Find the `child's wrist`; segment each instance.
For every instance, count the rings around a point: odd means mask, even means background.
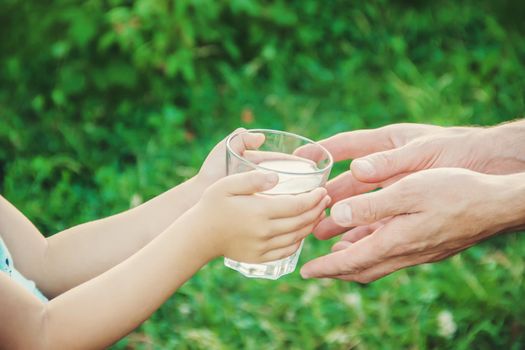
[[[500,175],[484,175],[494,180],[491,181],[492,187],[492,192],[488,198],[491,198],[491,207],[487,216],[492,216],[491,223],[494,227],[494,233],[506,232],[525,225],[525,202],[522,200],[525,196],[525,173],[516,173],[518,174]]]
[[[196,205],[201,198],[206,189],[209,187],[208,181],[203,177],[199,174],[198,174],[186,181],[186,184],[189,188],[192,195],[193,200],[192,201],[192,206]]]
[[[209,179],[210,178],[206,176],[200,172],[198,174],[193,177],[193,178],[189,180],[192,182],[192,186],[194,186],[195,191],[197,191],[200,195],[210,186],[214,183],[213,181]]]
[[[195,247],[195,254],[206,263],[220,256],[221,256],[220,247],[215,241],[212,236],[214,230],[210,227],[208,219],[202,214],[198,203],[191,208],[178,220],[179,222],[180,232],[186,232],[185,240],[191,241],[191,245]]]

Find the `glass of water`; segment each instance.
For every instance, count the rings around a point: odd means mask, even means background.
[[[333,162],[332,156],[325,148],[311,140],[295,134],[283,131],[264,129],[252,129],[231,135],[227,140],[226,162],[228,175],[243,172],[257,170],[277,172],[280,180],[275,187],[260,194],[267,195],[298,194],[311,191],[325,184],[329,176]],[[256,278],[276,279],[295,270],[303,242],[299,248],[292,256],[275,261],[259,264],[240,262],[225,258],[224,262],[226,266],[238,271],[247,277]],[[249,135],[253,139],[259,139],[261,142],[251,143],[253,147],[248,149],[242,139]]]

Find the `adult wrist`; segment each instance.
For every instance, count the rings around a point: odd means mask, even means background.
[[[485,172],[493,174],[508,174],[521,172],[525,172],[525,122],[516,122],[514,123],[504,124],[489,128],[480,128],[480,132],[476,135],[479,146],[486,149],[486,156],[485,163],[487,168]]]
[[[513,231],[525,227],[525,172],[523,173],[505,175],[496,175],[492,177],[498,182],[496,192],[494,195],[496,198],[487,197],[488,202],[494,200],[495,207],[496,205],[498,210],[494,213],[497,215],[497,224],[496,231],[498,232]]]

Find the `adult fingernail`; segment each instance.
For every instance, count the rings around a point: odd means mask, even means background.
[[[331,213],[331,215],[336,224],[344,226],[346,226],[350,224],[352,220],[352,211],[350,205],[346,204],[337,204],[332,208]]]
[[[361,173],[362,174],[370,175],[374,175],[375,171],[373,164],[368,160],[364,159],[358,159],[353,161],[352,165],[352,169]]]
[[[302,268],[300,271],[301,276],[306,279],[309,278],[310,278],[310,274],[305,270],[307,269]]]

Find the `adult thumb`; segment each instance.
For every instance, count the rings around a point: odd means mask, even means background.
[[[218,190],[228,195],[247,195],[259,192],[267,191],[277,185],[279,178],[277,174],[272,172],[250,171],[231,175],[224,178],[217,183],[218,187]]]
[[[376,223],[382,219],[393,216],[411,213],[412,205],[410,201],[414,198],[409,198],[398,190],[397,183],[378,191],[355,196],[339,202],[334,205],[331,210],[331,216],[334,222],[339,226],[348,227],[358,226]]]
[[[356,159],[351,163],[351,170],[354,177],[360,181],[370,183],[378,183],[389,179],[400,174],[412,172],[428,168],[430,152],[415,144],[408,144],[402,147],[382,152],[378,152],[367,156]]]

